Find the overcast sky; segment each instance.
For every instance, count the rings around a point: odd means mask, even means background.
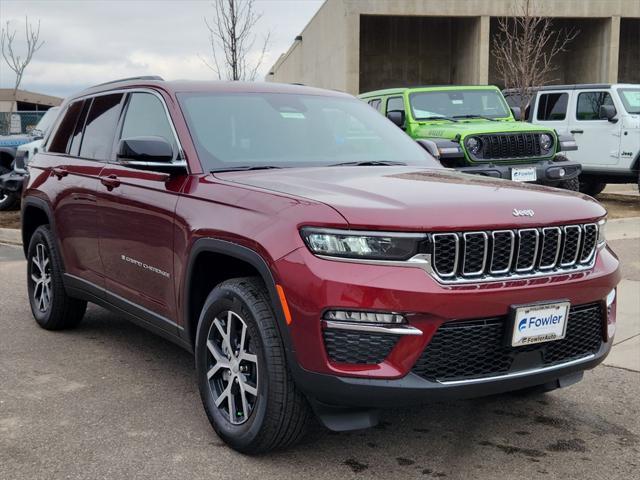
[[[3,25],[8,19],[18,30],[16,37],[17,50],[21,51],[24,44],[24,18],[27,14],[30,21],[41,20],[41,37],[46,43],[35,55],[25,74],[20,88],[46,94],[64,96],[94,84],[129,76],[157,74],[167,79],[214,79],[215,75],[199,58],[210,54],[208,34],[202,17],[212,17],[213,8],[209,0],[0,0],[0,18]],[[286,50],[322,4],[324,0],[256,0],[256,10],[264,14],[254,31],[258,37],[255,49],[259,48],[260,40],[270,30],[271,40],[265,60],[259,72],[259,79],[263,78],[280,54]],[[0,87],[12,87],[15,78],[3,60],[0,67]]]

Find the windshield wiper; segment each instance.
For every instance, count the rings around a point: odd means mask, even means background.
[[[457,117],[438,116],[429,116],[427,117],[422,117],[417,119],[418,121],[429,120],[445,120],[456,123],[459,121],[455,119]]]
[[[270,165],[244,165],[242,166],[228,167],[210,170],[210,173],[228,172],[235,171],[245,171],[257,170],[276,169],[284,168],[282,167]]]
[[[406,163],[394,161],[355,161],[351,162],[345,162],[328,165],[331,166],[385,166],[402,165],[406,165]]]
[[[487,116],[472,114],[468,114],[466,115],[456,115],[452,118],[464,118],[469,119],[478,118],[487,120],[492,121],[497,121],[493,118],[487,117]]]

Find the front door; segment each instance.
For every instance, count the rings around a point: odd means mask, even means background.
[[[571,154],[571,159],[579,161],[583,166],[584,171],[618,164],[621,126],[619,122],[615,123],[599,118],[600,105],[614,105],[611,94],[606,90],[580,90],[575,92],[572,111],[570,131],[574,136],[579,149]]]
[[[104,266],[107,295],[112,294],[111,300],[139,307],[146,311],[145,320],[154,322],[156,326],[176,334],[176,305],[174,282],[173,248],[174,236],[174,214],[179,194],[187,176],[183,174],[175,176],[160,172],[136,169],[120,164],[114,156],[111,162],[103,169],[98,193],[100,237],[99,244],[101,260]],[[119,139],[146,136],[157,136],[165,138],[174,148],[174,159],[179,158],[180,150],[161,98],[153,92],[135,92],[128,94],[116,141],[116,145]]]

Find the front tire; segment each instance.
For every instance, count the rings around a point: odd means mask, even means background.
[[[587,178],[580,178],[579,187],[579,191],[593,197],[595,197],[602,192],[605,188],[607,184],[603,182],[599,182],[593,179]]]
[[[311,416],[307,401],[295,385],[287,365],[283,344],[266,288],[260,279],[248,277],[229,280],[218,285],[209,295],[202,310],[196,336],[196,369],[201,398],[209,420],[217,434],[231,447],[243,453],[256,454],[289,446],[295,443],[302,437]]]
[[[580,183],[578,177],[576,177],[571,179],[562,181],[559,183],[558,187],[564,189],[577,192],[579,191]]]
[[[86,310],[87,302],[67,296],[63,282],[63,269],[60,255],[57,249],[55,239],[48,225],[42,225],[36,229],[31,238],[27,254],[27,274],[28,292],[32,313],[37,323],[43,328],[49,330],[57,330],[75,327],[80,323]]]

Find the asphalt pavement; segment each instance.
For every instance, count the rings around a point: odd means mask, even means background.
[[[20,247],[0,245],[0,480],[37,479],[288,479],[389,478],[508,479],[638,479],[640,460],[640,237],[640,220],[636,219],[613,230],[611,244],[622,260],[624,279],[619,291],[619,320],[614,349],[606,363],[587,373],[580,384],[544,395],[526,396],[513,394],[385,411],[379,427],[365,431],[335,434],[315,425],[302,444],[286,451],[248,458],[226,447],[209,426],[196,388],[192,356],[178,347],[131,324],[116,315],[93,305],[78,330],[51,333],[36,327],[26,300],[25,263]]]

